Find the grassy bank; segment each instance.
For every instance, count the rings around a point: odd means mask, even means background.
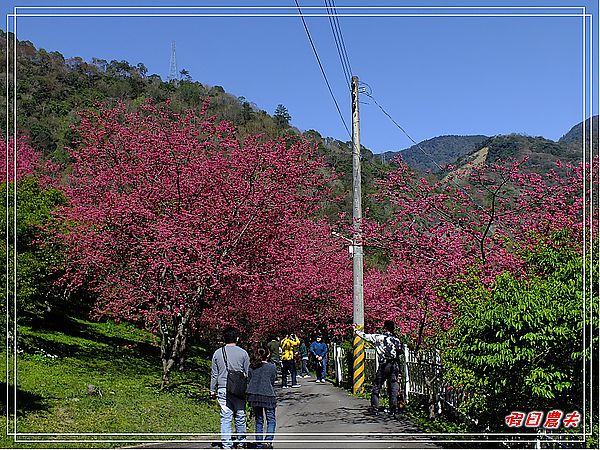
[[[174,372],[169,389],[160,390],[161,369],[158,342],[153,335],[126,324],[96,323],[78,319],[63,320],[51,329],[46,324],[42,330],[25,325],[19,328],[16,366],[17,386],[16,396],[17,410],[16,433],[213,433],[220,429],[217,404],[208,397],[208,386],[210,363],[203,348],[192,349],[185,372]],[[20,436],[19,439],[129,439],[125,436],[65,436],[39,436]],[[0,448],[46,446],[42,444],[14,443],[13,437],[3,434]],[[14,358],[3,353],[1,363],[4,368],[8,362],[10,384],[12,384]],[[9,430],[13,430],[12,414],[14,393],[10,387],[9,400]],[[122,445],[127,443],[102,443],[102,447]],[[6,377],[2,379],[3,398],[6,391]],[[6,406],[3,404],[3,427],[6,422]],[[164,438],[186,439],[186,436],[165,436]],[[87,447],[90,443],[78,442],[76,447]],[[136,440],[158,438],[154,437],[135,436]],[[59,448],[70,444],[60,443]]]

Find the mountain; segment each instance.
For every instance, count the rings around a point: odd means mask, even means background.
[[[435,174],[444,174],[448,165],[460,167],[470,162],[494,162],[502,160],[513,159],[519,160],[528,157],[527,162],[523,165],[526,169],[534,172],[543,173],[555,167],[557,159],[563,162],[577,163],[582,160],[583,129],[584,123],[580,122],[556,142],[540,136],[536,137],[519,134],[500,135],[489,137],[481,135],[465,136],[441,136],[423,141],[416,145],[398,152],[387,152],[379,156],[383,161],[390,162],[398,155],[413,169],[425,172],[429,171]],[[589,146],[589,137],[590,123],[593,123],[592,136],[592,142],[594,150],[597,155],[598,139],[599,115],[586,121],[586,130],[585,143]]]
[[[584,121],[574,126],[562,137],[557,142],[539,136],[535,137],[518,134],[502,135],[491,137],[483,142],[480,149],[463,156],[456,161],[456,166],[462,166],[474,160],[484,161],[489,163],[509,159],[520,160],[527,156],[528,160],[522,166],[527,170],[543,174],[551,169],[556,169],[556,160],[576,164],[582,161]],[[598,154],[598,130],[599,116],[595,116],[587,120],[585,131],[586,155],[589,150],[589,137],[590,123],[593,124],[592,133],[593,153]],[[481,157],[485,152],[485,158]]]
[[[522,166],[526,170],[538,173],[544,173],[556,167],[556,161],[575,163],[581,161],[581,147],[568,146],[542,137],[535,137],[518,134],[500,135],[489,138],[482,143],[480,148],[458,159],[454,165],[460,167],[476,159],[480,162],[490,163],[509,160],[520,160],[527,157],[527,161]],[[485,157],[481,156],[485,152]]]
[[[570,131],[560,138],[558,142],[563,145],[571,147],[581,152],[583,140],[584,122],[581,122],[574,126]],[[593,138],[592,143],[594,149],[598,150],[598,137],[599,117],[597,114],[590,119],[585,120],[586,145],[589,143],[589,139],[590,121],[592,125],[592,134]]]
[[[448,164],[453,164],[462,157],[481,148],[481,146],[488,137],[483,135],[471,135],[467,136],[451,135],[446,135],[426,140],[398,152],[387,152],[383,154],[382,160],[391,162],[398,155],[411,167],[419,171],[437,173],[442,172]]]
[[[193,80],[188,76],[176,83],[163,81],[159,75],[148,74],[143,62],[133,65],[126,61],[95,59],[86,61],[79,57],[65,58],[60,52],[37,49],[30,41],[17,41],[16,52],[16,68],[19,75],[16,88],[17,102],[17,128],[27,134],[33,146],[47,157],[63,162],[69,161],[64,148],[70,144],[72,135],[70,126],[78,121],[78,112],[95,108],[98,102],[113,104],[121,101],[130,108],[135,108],[145,101],[151,100],[158,104],[169,101],[174,110],[201,109],[204,101],[209,100],[208,115],[234,122],[241,137],[250,134],[263,134],[269,137],[277,137],[290,132],[289,126],[282,126],[270,115],[242,97],[237,97],[228,93],[220,86],[210,86]],[[13,47],[14,35],[0,30],[0,60],[8,57],[12,67],[13,52],[5,49]],[[13,84],[12,73],[6,74],[6,68],[3,64],[0,68],[0,89],[4,92],[7,88],[6,83]],[[0,95],[0,122],[6,123],[6,98]],[[12,128],[12,119],[8,124]]]
[[[253,134],[262,134],[266,139],[301,134],[316,142],[320,153],[341,176],[331,184],[337,200],[326,205],[326,215],[335,221],[340,213],[350,213],[352,209],[352,143],[321,136],[318,131],[310,130],[304,133],[262,110],[246,99],[228,94],[222,87],[205,85],[186,76],[176,84],[164,81],[157,75],[148,75],[144,64],[132,65],[126,61],[109,61],[93,58],[89,63],[78,57],[66,58],[58,52],[38,49],[29,41],[17,41],[17,121],[19,131],[28,135],[33,146],[49,158],[69,165],[69,158],[64,148],[72,142],[71,125],[79,121],[77,111],[93,109],[99,101],[111,105],[120,100],[133,109],[149,99],[157,103],[170,101],[171,106],[179,112],[191,108],[200,109],[204,101],[209,100],[208,114],[233,123],[240,138]],[[373,217],[380,218],[388,214],[387,206],[369,196],[376,191],[376,180],[381,179],[394,165],[386,164],[399,154],[415,170],[443,174],[447,165],[463,165],[477,154],[481,160],[493,161],[497,159],[529,157],[528,164],[535,170],[544,171],[553,166],[557,159],[576,162],[581,160],[582,134],[583,124],[579,123],[557,142],[538,137],[515,135],[487,137],[482,135],[466,136],[447,135],[432,138],[399,152],[388,152],[383,155],[373,155],[369,149],[362,147],[363,206]],[[5,50],[12,47],[14,35],[0,31],[0,58],[12,60],[14,52]],[[12,92],[12,73],[5,74],[5,66],[0,66],[0,90]],[[0,96],[0,122],[6,123],[7,103],[13,99]],[[596,148],[598,144],[598,115],[593,120],[595,130],[594,141]],[[12,119],[7,132],[12,133]]]

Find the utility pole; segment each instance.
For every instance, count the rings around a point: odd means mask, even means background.
[[[362,223],[361,187],[360,142],[359,115],[359,99],[358,76],[352,76],[352,133],[353,189],[353,225],[354,229],[353,236],[353,322],[360,331],[364,329],[363,270]],[[353,344],[353,394],[362,393],[364,389],[365,373],[364,375],[365,361],[364,341],[355,334]]]

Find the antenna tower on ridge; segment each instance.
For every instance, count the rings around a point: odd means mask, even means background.
[[[173,40],[171,47],[170,69],[168,79],[168,81],[177,84],[179,80],[179,73],[177,69],[176,54],[176,48],[175,43]]]

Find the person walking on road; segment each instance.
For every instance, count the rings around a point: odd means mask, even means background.
[[[314,356],[316,361],[316,365],[315,369],[316,373],[317,383],[326,383],[327,354],[327,345],[322,341],[322,337],[319,335],[317,335],[314,342],[310,345],[310,351]]]
[[[374,379],[372,388],[370,412],[377,415],[379,411],[379,394],[384,381],[387,381],[389,401],[389,412],[395,416],[397,413],[397,401],[399,390],[399,366],[398,359],[402,350],[402,344],[398,338],[394,335],[395,327],[394,321],[389,320],[384,321],[384,333],[378,334],[368,334],[358,330],[355,325],[354,331],[361,338],[374,344],[379,361],[379,365]]]
[[[270,353],[269,361],[275,365],[279,375],[282,370],[281,366],[280,351],[280,336],[275,336],[272,340],[267,343],[267,348]]]
[[[228,328],[224,330],[223,339],[226,344],[215,351],[212,358],[210,389],[211,398],[217,398],[220,408],[220,422],[221,442],[222,448],[233,448],[233,443],[231,435],[232,422],[235,421],[235,430],[237,437],[236,446],[244,446],[246,438],[246,430],[245,399],[233,395],[227,392],[227,380],[229,371],[241,371],[248,375],[250,362],[248,353],[237,345],[239,338],[239,331],[234,328]]]
[[[301,359],[301,369],[300,376],[303,378],[311,377],[308,368],[308,349],[304,340],[302,338],[301,343],[299,348],[299,352]]]
[[[252,407],[253,412],[255,419],[255,428],[257,448],[272,448],[272,442],[276,426],[276,406],[277,400],[274,385],[277,378],[277,373],[275,365],[269,361],[269,350],[260,347],[253,356],[249,372],[248,395],[248,401]],[[263,443],[264,418],[266,417],[266,435]]]
[[[297,382],[297,374],[296,365],[294,359],[295,347],[299,346],[300,341],[295,334],[286,334],[280,345],[281,349],[282,373],[282,387],[287,389],[287,376],[290,372],[291,378],[292,388],[296,388],[301,386]]]

